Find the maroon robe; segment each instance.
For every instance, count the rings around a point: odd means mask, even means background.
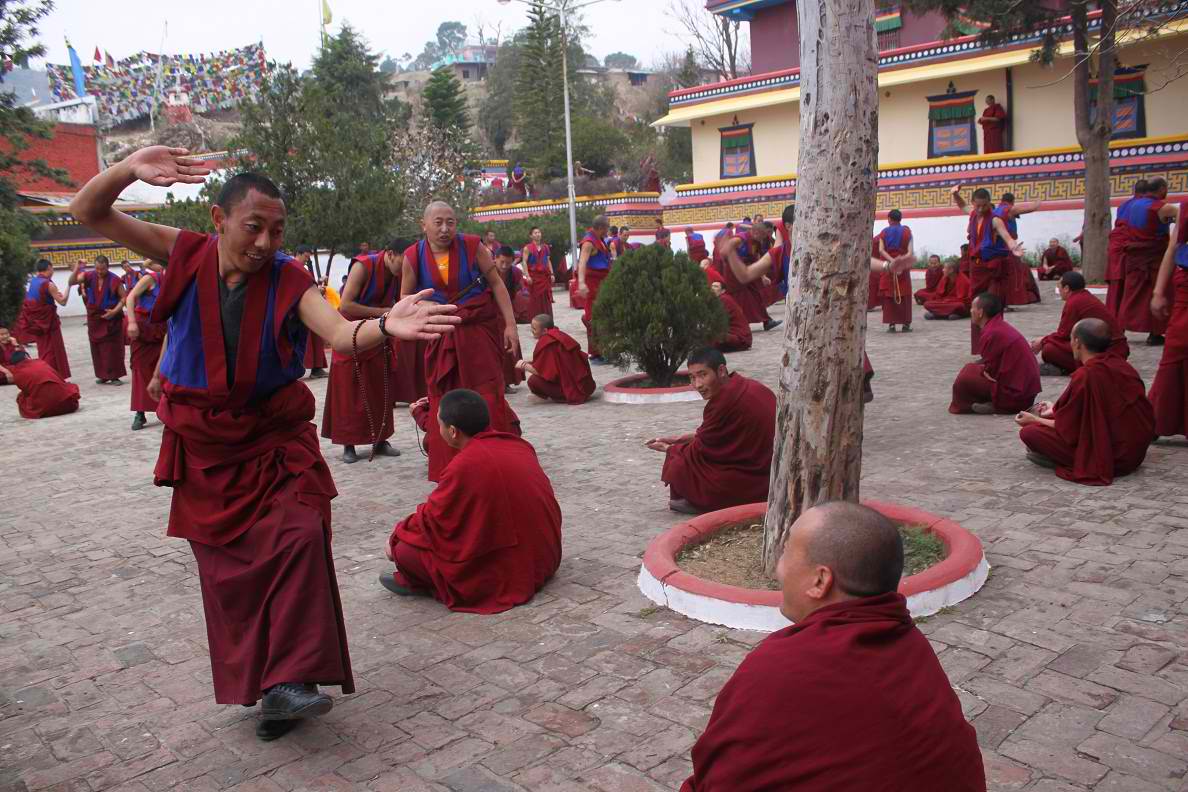
[[[1020,438],[1028,448],[1053,460],[1057,464],[1056,473],[1062,479],[1088,485],[1110,485],[1115,477],[1127,475],[1139,467],[1155,434],[1155,416],[1141,377],[1129,363],[1117,356],[1098,354],[1074,372],[1067,388],[1054,406],[1055,428],[1033,423],[1020,429]]]
[[[450,610],[484,614],[498,613],[528,602],[557,571],[561,558],[561,511],[548,478],[529,443],[512,434],[484,431],[474,436],[446,467],[436,488],[414,514],[397,524],[388,542],[399,574],[415,587],[426,588]]]
[[[12,373],[12,383],[17,387],[18,393],[16,398],[19,414],[26,419],[35,419],[59,416],[75,412],[79,407],[80,392],[77,385],[65,382],[55,369],[45,361],[38,359],[26,358],[19,363],[12,363],[10,357],[0,350],[0,363]]]
[[[118,379],[127,375],[124,354],[124,318],[121,311],[108,320],[102,316],[109,310],[102,307],[108,295],[117,294],[120,283],[119,277],[109,271],[101,282],[94,270],[83,275],[84,297],[86,305],[88,336],[95,375],[96,379],[109,380]]]
[[[982,330],[980,338],[981,363],[969,363],[962,369],[953,385],[951,402],[949,412],[955,414],[971,413],[973,403],[992,403],[997,413],[1012,414],[1030,408],[1042,389],[1037,361],[1028,341],[1000,315],[989,321]],[[984,374],[989,375],[994,381],[987,380]]]
[[[1154,408],[1156,419],[1155,433],[1162,437],[1188,434],[1188,269],[1175,267],[1173,280],[1174,294],[1174,304],[1166,332],[1166,339],[1159,364],[1149,396]],[[1188,201],[1181,203],[1177,236],[1177,247],[1188,244]]]
[[[896,273],[891,269],[885,269],[880,273],[879,286],[880,303],[882,307],[882,323],[889,325],[910,325],[912,321],[912,285],[910,268],[905,268]],[[908,252],[912,237],[910,227],[900,225],[901,232],[898,244],[892,245],[885,228],[876,238],[881,242],[891,260]]]
[[[1042,338],[1041,356],[1044,361],[1061,369],[1066,372],[1071,372],[1081,367],[1072,354],[1071,335],[1073,327],[1082,319],[1091,318],[1101,319],[1109,325],[1113,341],[1105,354],[1125,359],[1129,357],[1130,351],[1127,339],[1117,319],[1100,300],[1086,289],[1072,293],[1063,307],[1060,322],[1056,331]]]
[[[322,338],[311,332],[309,337],[303,362],[303,366],[307,369],[326,369],[328,365],[325,342]]]
[[[705,404],[702,423],[691,440],[675,443],[667,451],[661,478],[670,487],[671,499],[683,499],[703,511],[765,501],[767,497],[775,427],[776,398],[772,391],[757,381],[733,372],[723,384],[718,394]]]
[[[934,298],[934,294],[944,279],[945,275],[943,267],[930,267],[925,268],[925,287],[915,292],[914,297],[917,304],[922,306],[927,301]]]
[[[43,360],[54,368],[63,379],[71,378],[71,371],[61,331],[61,324],[56,304],[49,290],[48,280],[42,286],[37,299],[25,299],[12,331],[14,336],[23,343],[36,343],[38,359]]]
[[[979,121],[983,131],[983,153],[988,154],[1005,152],[1005,131],[1007,114],[1004,108],[998,103],[994,103],[985,109]]]
[[[867,311],[871,311],[881,306],[882,300],[880,293],[880,287],[882,275],[882,271],[876,271],[872,268],[869,272],[868,277],[868,292]],[[879,236],[873,237],[872,246],[871,257],[875,259],[884,260],[881,251],[879,244]]]
[[[707,728],[692,749],[693,774],[684,784],[681,792],[767,792],[799,790],[958,792],[986,792],[986,780],[974,728],[964,719],[961,704],[926,637],[916,628],[901,594],[889,594],[845,601],[822,607],[796,624],[773,633],[749,653],[719,693]]]
[[[743,351],[751,349],[753,342],[753,334],[742,309],[730,295],[723,293],[719,298],[728,316],[729,324],[725,337],[714,345],[722,352],[732,352]]]
[[[393,372],[399,367],[394,340],[358,353],[358,378],[353,354],[333,351],[325,398],[321,435],[336,445],[368,445],[388,440],[394,433],[393,405],[396,401],[394,375],[389,373],[387,402],[384,401],[385,383],[385,358],[388,358],[389,371]],[[388,308],[394,304],[399,293],[400,278],[387,269],[383,252],[374,257],[362,255],[351,264],[365,269],[364,288],[356,298],[357,304],[374,308]],[[363,401],[364,394],[377,434],[373,436]]]
[[[583,312],[582,320],[587,332],[587,352],[592,357],[600,357],[601,353],[593,327],[593,311],[602,284],[609,275],[613,265],[613,260],[607,269],[600,270],[591,268],[587,260],[586,277],[587,295],[583,298],[575,292],[576,297],[581,303],[580,307]],[[603,240],[601,252],[595,239],[592,256],[599,252],[605,253],[609,260],[609,252]],[[591,234],[580,244],[584,245],[588,241],[595,238]]]
[[[729,240],[724,240],[718,247],[718,251],[714,257],[714,265],[722,275],[726,292],[738,303],[749,323],[767,323],[772,320],[766,309],[767,303],[762,282],[758,280],[743,284],[736,276],[724,249]],[[758,250],[758,245],[749,236],[748,232],[737,236],[743,240],[737,253],[744,265],[754,264],[762,255]],[[743,246],[746,250],[744,255]]]
[[[1160,233],[1158,229],[1166,228],[1154,215],[1164,205],[1164,201],[1154,201],[1150,207],[1149,229],[1140,229],[1128,223],[1125,229],[1125,240],[1122,246],[1123,288],[1117,316],[1126,331],[1165,335],[1166,322],[1154,316],[1149,309],[1159,268],[1168,244],[1167,233]],[[1168,297],[1173,297],[1169,286]]]
[[[11,369],[13,356],[18,352],[28,356],[22,345],[16,340],[15,336],[11,336],[11,343],[7,346],[0,346],[0,366]],[[15,384],[14,380],[0,373],[0,386]]]
[[[1107,287],[1107,294],[1106,305],[1117,317],[1120,313],[1124,296],[1125,276],[1123,256],[1128,234],[1128,223],[1122,212],[1128,202],[1124,202],[1118,209],[1114,226],[1109,233],[1107,251],[1107,266],[1105,276]]]
[[[166,325],[150,322],[150,311],[137,307],[136,312],[138,338],[130,340],[130,361],[132,370],[130,410],[134,412],[156,412],[159,402],[148,393],[148,386],[154,376],[166,333]],[[149,273],[156,281],[158,290],[162,278],[161,274],[150,271]]]
[[[205,612],[216,702],[223,704],[253,705],[268,687],[287,681],[341,686],[344,693],[355,692],[331,550],[331,500],[337,493],[312,423],[316,402],[304,382],[292,381],[253,401],[252,397],[262,365],[275,369],[294,351],[283,328],[305,292],[314,287],[312,278],[299,263],[289,262],[248,275],[233,387],[229,387],[219,299],[216,238],[181,230],[150,318],[158,322],[184,322],[177,309],[193,298],[202,317],[201,338],[189,340],[186,349],[171,323],[168,351],[186,364],[202,357],[208,388],[195,388],[173,383],[162,371],[163,397],[156,411],[165,428],[154,475],[156,485],[173,487],[168,536],[188,539],[196,559]],[[265,333],[274,339],[272,360],[262,355]],[[275,322],[265,325],[265,315],[271,303]]]
[[[925,311],[932,314],[939,319],[946,319],[950,316],[969,317],[972,300],[969,278],[959,272],[955,279],[951,279],[946,275],[928,300],[923,305]]]
[[[1042,255],[1042,268],[1039,274],[1039,280],[1059,280],[1062,275],[1073,270],[1073,263],[1067,250],[1062,245],[1054,249],[1050,248],[1045,249]]]
[[[537,341],[533,354],[532,367],[538,372],[528,378],[528,388],[539,397],[574,405],[581,404],[588,400],[597,387],[592,375],[588,358],[576,340],[559,329],[554,328],[544,332]]]
[[[552,272],[549,245],[538,246],[534,243],[529,243],[523,250],[521,259],[528,274],[532,281],[529,287],[529,297],[526,310],[527,322],[541,313],[553,317],[553,303]],[[530,263],[530,256],[535,259],[535,263]]]

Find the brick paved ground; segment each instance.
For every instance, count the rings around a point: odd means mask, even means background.
[[[688,749],[706,722],[715,694],[760,635],[697,624],[648,603],[634,587],[640,555],[648,539],[675,522],[658,481],[661,457],[641,447],[642,438],[694,428],[700,404],[656,408],[592,403],[579,409],[539,404],[522,389],[511,400],[551,476],[565,513],[565,556],[558,576],[532,604],[493,618],[451,613],[434,603],[393,598],[376,585],[387,531],[429,491],[407,416],[395,437],[404,457],[349,467],[330,461],[341,493],[334,506],[335,550],[359,692],[340,699],[332,714],[269,746],[256,741],[252,711],[214,705],[194,561],[185,543],[163,537],[169,493],[150,484],[160,429],[129,433],[128,390],[93,385],[82,325],[71,323],[66,340],[84,396],[79,414],[31,423],[18,418],[8,389],[0,410],[0,708],[0,790],[436,790],[674,790],[690,769]],[[977,729],[993,790],[1185,790],[1188,750],[1188,500],[1184,445],[1156,445],[1141,472],[1105,490],[1072,485],[1026,463],[1010,419],[947,415],[948,387],[967,350],[967,324],[918,322],[913,336],[870,335],[877,398],[867,412],[864,493],[949,515],[980,535],[995,570],[976,598],[922,623]],[[774,384],[781,338],[759,334],[755,351],[731,357],[735,368]],[[1031,337],[1055,326],[1059,305],[1051,301],[1011,316]],[[1139,343],[1134,357],[1149,383],[1158,355]],[[1045,398],[1057,397],[1064,381],[1045,378]],[[577,330],[576,314],[563,308],[562,325]]]

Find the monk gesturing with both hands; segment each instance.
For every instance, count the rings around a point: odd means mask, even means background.
[[[325,714],[333,703],[316,685],[339,685],[346,694],[355,690],[330,546],[331,500],[337,494],[313,425],[314,398],[302,381],[302,361],[311,330],[343,353],[372,348],[390,338],[430,340],[453,329],[455,307],[422,302],[427,293],[410,295],[379,318],[349,323],[321,297],[311,275],[297,262],[278,256],[285,230],[286,207],[278,188],[265,177],[247,172],[229,179],[210,211],[217,237],[142,221],[112,208],[121,191],[139,180],[158,186],[202,183],[209,170],[182,149],[157,146],[140,150],[89,181],[71,202],[71,212],[85,226],[149,258],[169,262],[149,320],[168,323],[167,336],[150,392],[161,396],[157,415],[165,427],[154,482],[173,489],[168,535],[189,540],[197,562],[206,617],[216,702],[249,706],[261,700],[260,739],[271,740],[287,732],[298,719]]]

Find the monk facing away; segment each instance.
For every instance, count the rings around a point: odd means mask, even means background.
[[[680,437],[655,438],[644,443],[649,448],[666,454],[661,478],[670,488],[670,510],[687,514],[696,514],[732,506],[764,501],[767,497],[775,427],[776,396],[763,384],[728,370],[726,358],[719,350],[710,347],[695,351],[688,358],[688,368],[693,385],[706,402],[702,424],[694,434]]]
[[[875,790],[885,792],[985,792],[984,767],[974,729],[964,718],[960,703],[927,638],[914,625],[904,597],[897,590],[903,570],[903,543],[897,529],[886,517],[862,505],[834,501],[807,510],[792,526],[776,571],[783,590],[782,614],[795,623],[769,636],[746,657],[719,693],[705,732],[692,748],[693,775],[683,785],[682,792],[765,792],[777,790]]]
[[[1188,200],[1180,205],[1175,236],[1169,235],[1169,242],[1161,262],[1151,300],[1150,312],[1166,325],[1166,341],[1149,397],[1154,406],[1156,417],[1156,433],[1160,436],[1188,435]],[[1168,300],[1174,293],[1174,303]]]
[[[1042,402],[1035,412],[1020,412],[1016,417],[1022,441],[1028,449],[1027,458],[1040,466],[1054,468],[1060,478],[1087,485],[1110,485],[1115,477],[1129,474],[1140,466],[1155,435],[1154,410],[1146,395],[1143,381],[1135,369],[1123,358],[1110,352],[1114,342],[1114,330],[1106,320],[1086,317],[1073,326],[1071,346],[1079,367],[1072,373],[1068,387],[1055,404]]]
[[[562,514],[549,479],[540,466],[533,446],[515,435],[491,430],[487,402],[475,391],[460,389],[445,394],[439,402],[436,427],[444,442],[457,451],[427,501],[394,528],[386,551],[397,570],[380,574],[381,585],[399,595],[428,594],[455,611],[494,614],[528,602],[555,573],[560,563]]]
[[[425,293],[403,300],[380,317],[349,323],[321,297],[311,275],[298,262],[280,257],[287,211],[278,188],[264,176],[245,172],[228,179],[209,213],[217,237],[150,223],[112,208],[122,191],[138,181],[166,187],[179,183],[202,183],[209,170],[182,149],[155,145],[135,152],[91,179],[73,199],[69,210],[80,223],[106,238],[168,266],[149,321],[168,323],[164,348],[149,392],[159,399],[157,415],[164,426],[154,483],[173,488],[168,535],[189,540],[196,562],[205,613],[216,702],[249,706],[261,701],[260,739],[272,740],[286,733],[298,719],[325,714],[333,704],[317,685],[337,685],[350,694],[354,686],[331,548],[331,500],[337,493],[314,428],[315,403],[302,364],[309,332],[317,333],[338,353],[362,352],[397,338],[434,338],[457,322],[452,307],[422,303]]]
[[[52,281],[53,271],[52,263],[46,259],[41,259],[36,263],[35,273],[28,285],[25,298],[13,332],[22,343],[36,343],[38,359],[43,360],[53,367],[63,379],[70,379],[71,372],[62,334],[57,306],[67,304],[68,293],[62,293]]]
[[[971,308],[972,321],[981,331],[979,343],[981,361],[968,364],[962,369],[953,385],[949,412],[955,414],[975,413],[985,415],[997,413],[1012,414],[1030,408],[1042,388],[1038,365],[1029,344],[1021,334],[1003,318],[1003,301],[993,293],[985,292],[974,298]]]
[[[0,385],[16,385],[18,392],[16,400],[19,413],[24,418],[35,419],[59,416],[75,412],[79,406],[80,392],[77,385],[66,382],[56,370],[45,359],[31,359],[6,327],[0,326]]]
[[[574,405],[581,404],[588,400],[597,387],[591,372],[589,358],[582,350],[578,341],[556,327],[551,314],[540,314],[533,319],[530,326],[532,335],[536,342],[531,361],[518,361],[517,366],[528,378],[526,383],[533,394],[543,399]]]
[[[132,376],[130,407],[134,415],[131,429],[135,432],[144,428],[147,421],[146,412],[157,412],[158,400],[148,393],[148,387],[156,371],[165,335],[165,325],[150,322],[149,317],[159,295],[165,267],[160,262],[149,260],[143,273],[127,292],[125,311],[127,322],[125,331],[130,343]]]
[[[1032,351],[1039,354],[1044,362],[1039,369],[1042,376],[1066,376],[1082,365],[1072,351],[1072,329],[1081,319],[1092,318],[1103,320],[1109,328],[1112,339],[1106,353],[1127,359],[1130,353],[1129,344],[1118,320],[1102,301],[1087,290],[1084,276],[1080,272],[1070,271],[1062,275],[1060,281],[1060,293],[1064,304],[1059,325],[1055,332],[1031,342]]]

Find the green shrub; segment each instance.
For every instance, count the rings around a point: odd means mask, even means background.
[[[647,245],[630,252],[616,261],[609,276],[602,285],[594,310],[593,323],[603,355],[611,363],[623,369],[633,364],[646,373],[655,387],[670,386],[675,374],[691,352],[724,335],[728,327],[728,317],[720,302],[710,290],[704,273],[684,252],[676,253],[655,245]]]

